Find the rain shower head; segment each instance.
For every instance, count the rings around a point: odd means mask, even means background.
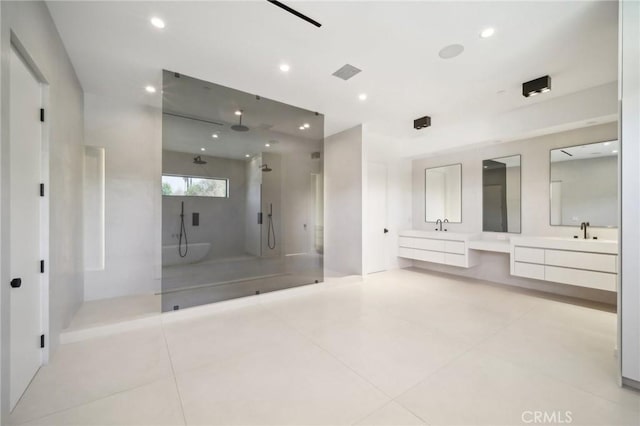
[[[208,161],[203,160],[199,154],[198,156],[194,157],[193,162],[195,164],[203,165],[208,163],[206,162]]]
[[[267,164],[263,164],[260,168],[262,172],[271,172],[272,170],[273,169],[269,168]]]
[[[248,126],[242,125],[242,116],[243,112],[244,111],[240,110],[239,119],[239,124],[235,125],[232,125],[231,128],[232,130],[240,132],[245,132],[249,130]]]

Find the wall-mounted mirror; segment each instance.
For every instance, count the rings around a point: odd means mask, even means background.
[[[550,155],[550,224],[564,226],[578,226],[583,222],[589,222],[591,226],[600,227],[617,227],[618,221],[618,158],[619,144],[617,140],[608,141],[551,150]]]
[[[521,233],[521,155],[512,156],[492,159],[483,161],[483,232],[498,232]]]
[[[461,164],[456,164],[441,167],[425,169],[425,222],[435,222],[439,219],[454,223],[461,223]]]

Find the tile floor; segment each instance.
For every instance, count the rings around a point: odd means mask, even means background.
[[[546,413],[548,424],[571,421],[573,425],[640,425],[640,393],[617,387],[614,356],[616,317],[609,312],[543,298],[523,291],[414,270],[399,270],[369,276],[365,282],[316,286],[313,291],[293,293],[291,297],[258,296],[254,304],[186,320],[166,322],[140,330],[62,345],[49,365],[42,368],[12,414],[12,424],[51,425],[252,425],[256,424],[319,425],[510,425],[531,423],[535,412]]]

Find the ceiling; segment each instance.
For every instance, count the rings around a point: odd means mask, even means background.
[[[494,115],[617,80],[617,2],[571,1],[533,2],[290,2],[292,6],[324,24],[319,29],[264,1],[202,2],[76,2],[53,1],[47,3],[85,92],[119,97],[160,106],[161,95],[144,93],[147,83],[160,88],[163,68],[325,114],[325,136],[365,122],[373,132],[403,138],[425,137],[429,129],[416,132],[412,127],[412,119],[430,114],[434,126]],[[552,91],[532,98],[523,98],[520,83],[547,74],[552,76]],[[346,82],[330,75],[347,62],[364,71]],[[466,48],[460,56],[446,61],[437,56],[441,48],[456,42]],[[158,30],[148,22],[153,15],[166,20],[166,28]],[[488,25],[497,29],[493,38],[480,39],[479,32]],[[292,66],[287,74],[279,70],[281,62]],[[367,101],[358,100],[359,93],[368,93]]]

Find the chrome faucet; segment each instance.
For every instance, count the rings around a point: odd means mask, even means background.
[[[448,223],[449,222],[447,218],[445,218],[443,222],[444,223]],[[446,227],[444,230],[445,231],[447,231]]]
[[[437,226],[438,224],[439,228],[440,229],[436,228],[436,231],[442,231],[442,229],[443,221],[441,219],[437,219],[436,224]]]
[[[587,239],[587,230],[590,225],[590,223],[588,222],[582,222],[579,229],[584,231],[584,239]]]

